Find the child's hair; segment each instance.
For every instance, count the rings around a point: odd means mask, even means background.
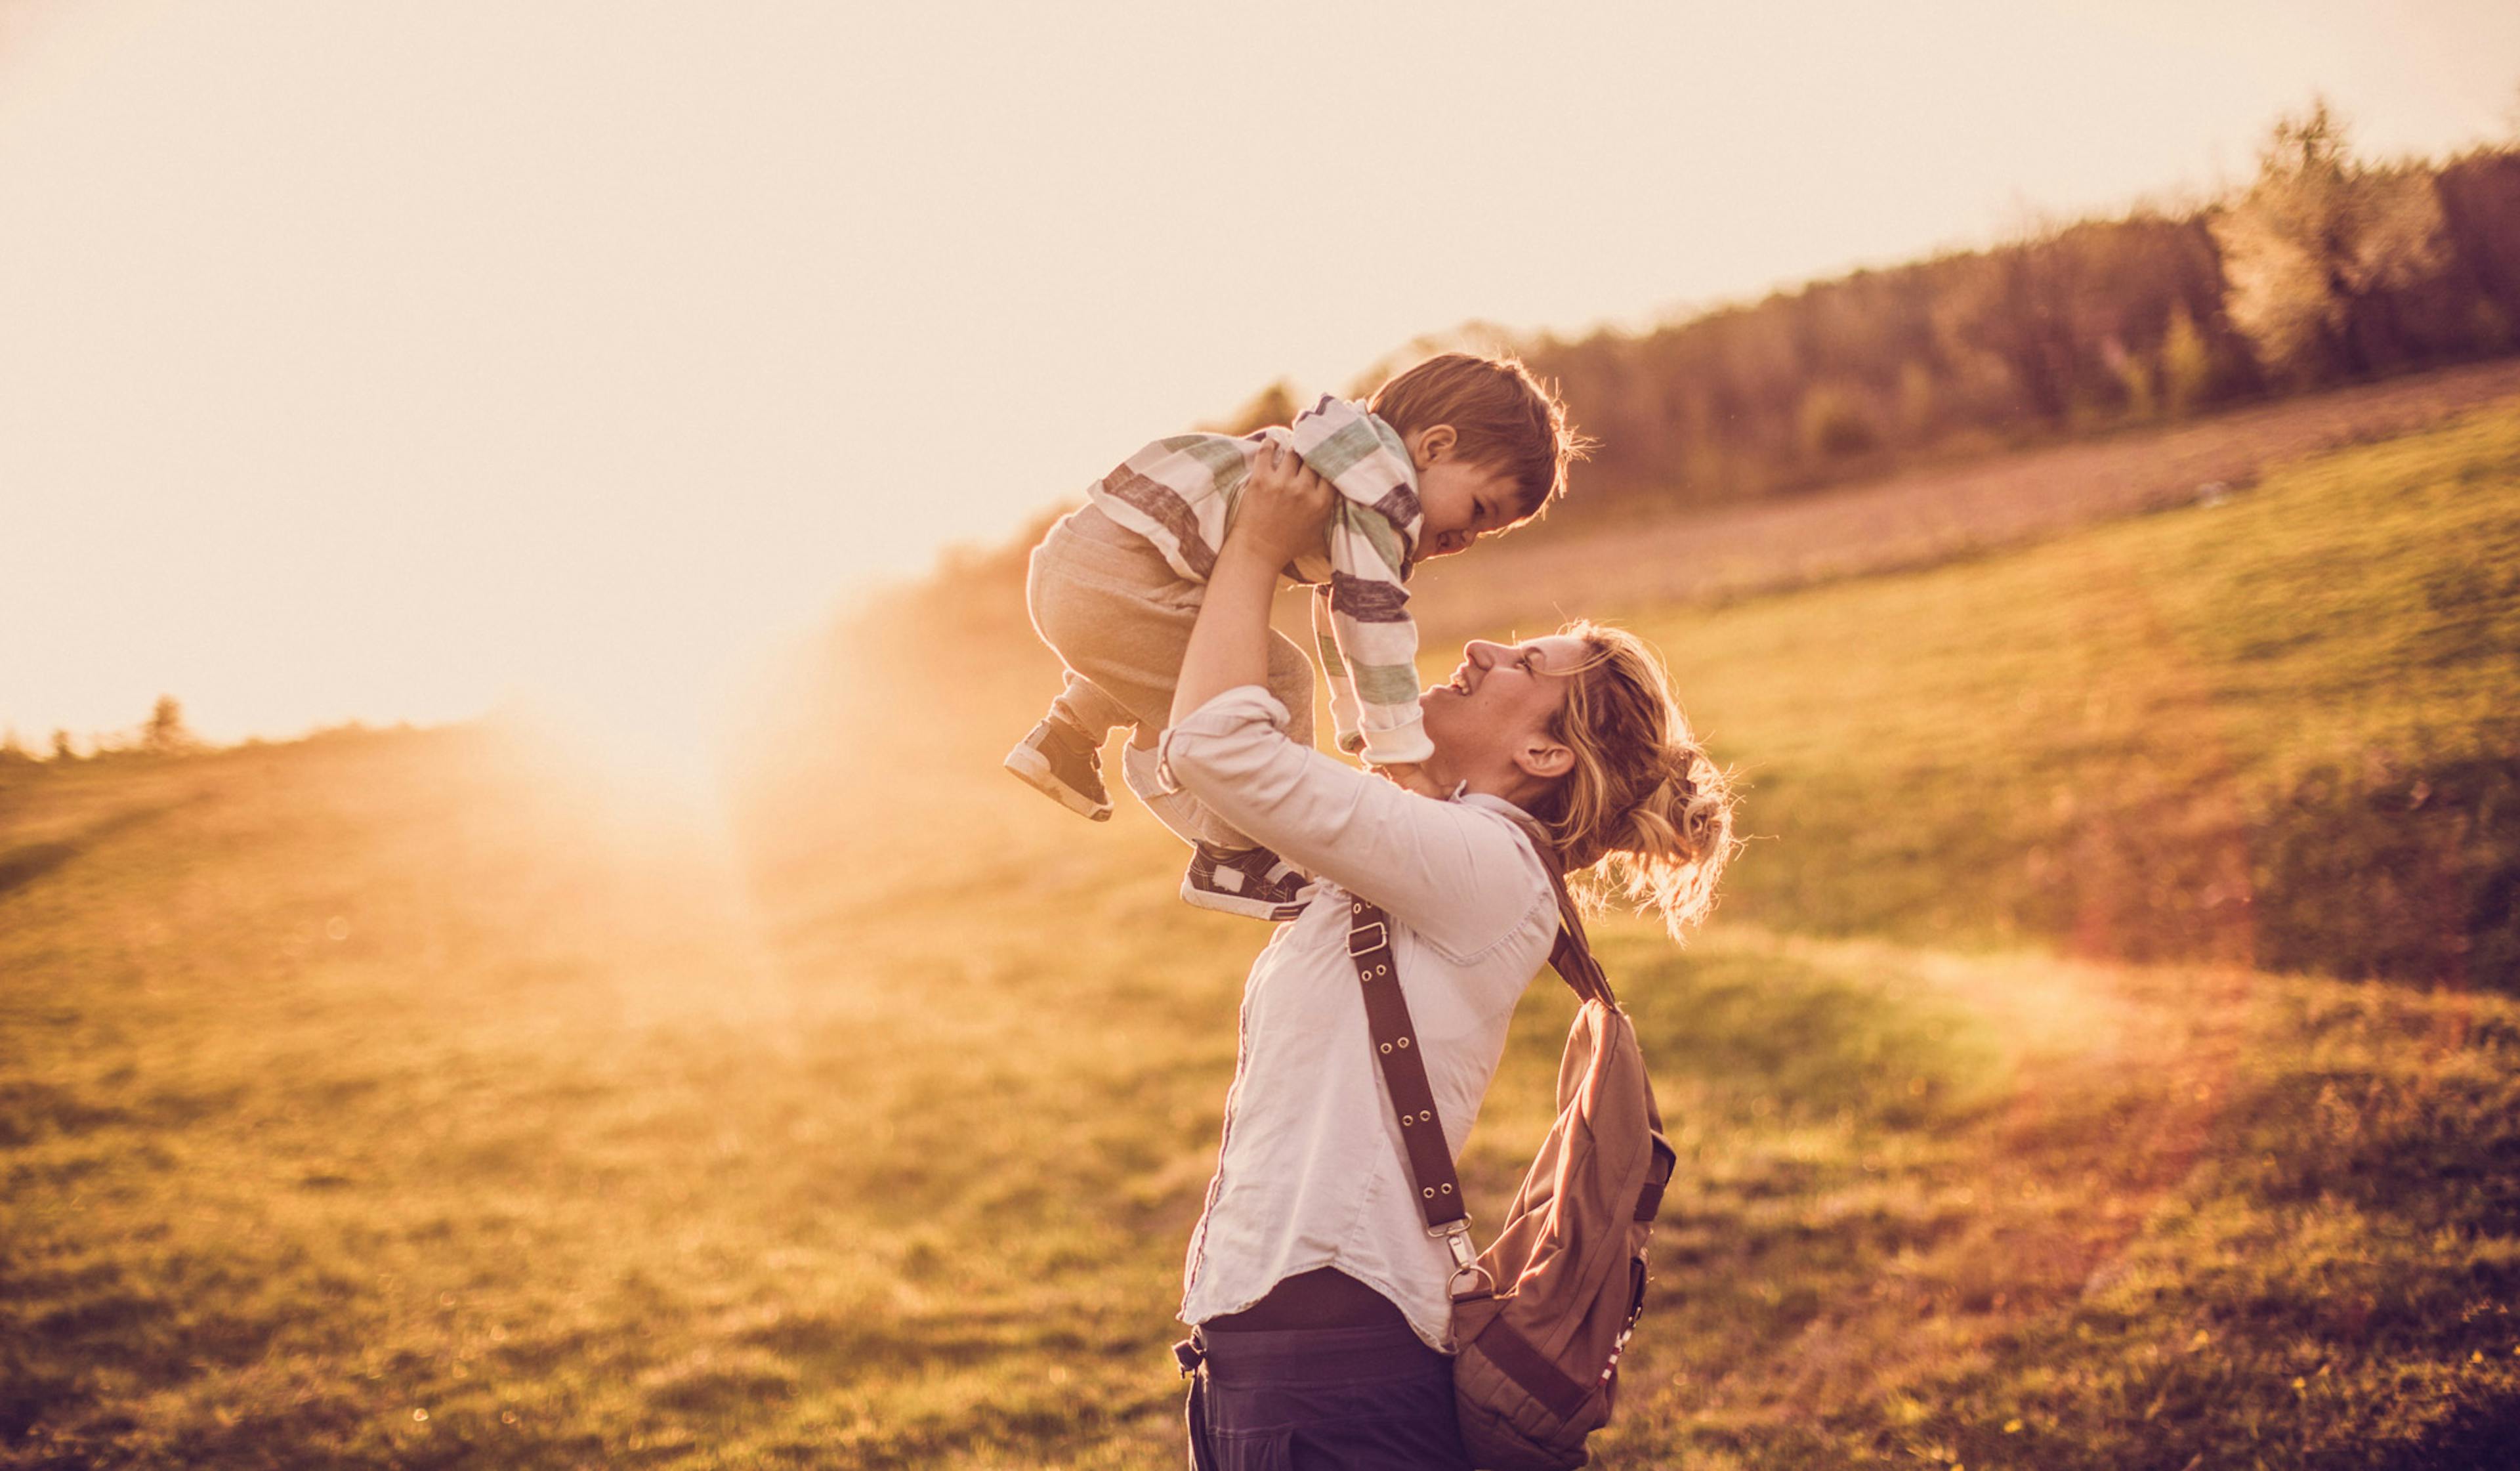
[[[1387,381],[1373,395],[1369,410],[1405,436],[1437,425],[1450,425],[1458,435],[1457,451],[1471,465],[1505,470],[1514,483],[1514,526],[1530,520],[1564,493],[1567,464],[1586,455],[1594,442],[1572,431],[1563,403],[1517,360],[1451,351],[1425,360]]]
[[[1712,760],[1671,695],[1664,666],[1648,645],[1626,630],[1579,621],[1559,631],[1583,640],[1591,655],[1575,671],[1551,734],[1574,751],[1574,768],[1531,808],[1554,837],[1568,874],[1591,869],[1572,888],[1593,904],[1613,896],[1658,911],[1676,940],[1711,909],[1719,878],[1737,847],[1730,773]]]

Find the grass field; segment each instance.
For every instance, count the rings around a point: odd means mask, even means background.
[[[1212,1162],[1240,980],[1262,931],[1175,901],[1178,856],[1138,813],[1089,828],[994,771],[1051,673],[1037,653],[972,639],[943,649],[940,680],[905,684],[878,638],[835,640],[826,687],[794,693],[731,823],[644,803],[533,739],[487,729],[340,737],[174,760],[0,772],[0,1466],[1141,1466],[1178,1463],[1178,1388],[1165,1352],[1182,1250]],[[2273,473],[2240,497],[1946,567],[1701,609],[1613,608],[1667,649],[1690,709],[1750,781],[1751,846],[1719,920],[1686,952],[1624,921],[1603,932],[1682,1152],[1619,1425],[1598,1445],[1607,1466],[2479,1467],[2509,1464],[2520,1426],[2520,1014],[2495,945],[2510,806],[2497,807],[2520,660],[2520,414],[2505,410]],[[1495,1209],[1539,1132],[1569,1002],[1546,981],[1530,993],[1463,1171],[1475,1208]]]

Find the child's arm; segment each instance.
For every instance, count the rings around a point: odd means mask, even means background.
[[[1316,648],[1329,692],[1335,749],[1354,757],[1364,749],[1357,695],[1341,652],[1332,620],[1332,586],[1326,581],[1317,588],[1310,612]]]
[[[1335,397],[1327,396],[1297,419],[1288,434],[1305,466],[1336,488],[1326,536],[1332,575],[1313,612],[1315,631],[1330,692],[1338,747],[1377,766],[1415,765],[1430,753],[1418,713],[1418,630],[1405,606],[1412,549],[1424,521],[1406,446],[1386,424]]]
[[[1314,638],[1330,694],[1335,744],[1341,752],[1354,756],[1365,750],[1357,692],[1340,651],[1331,615],[1331,586],[1324,584],[1311,604]],[[1438,799],[1449,795],[1428,778],[1417,762],[1381,763],[1376,769],[1407,790]]]
[[[1351,746],[1348,720],[1339,720],[1340,744],[1375,766],[1414,765],[1431,754],[1418,703],[1418,627],[1406,608],[1407,597],[1396,532],[1374,511],[1342,497],[1334,504],[1329,541],[1332,574],[1325,605],[1354,716],[1355,745]],[[1340,680],[1332,680],[1334,715],[1340,715]]]

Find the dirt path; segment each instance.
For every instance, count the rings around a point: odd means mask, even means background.
[[[2272,464],[2341,445],[2400,435],[2520,393],[2520,359],[2504,359],[2293,399],[2187,425],[2012,454],[1955,468],[1912,471],[1872,483],[1634,525],[1526,533],[1477,556],[1432,564],[1419,575],[1415,601],[1421,622],[1445,634],[1490,630],[1501,621],[1662,602],[1703,602],[1844,576],[1937,563],[1984,549],[2029,541],[2082,524],[2191,502],[2212,482],[2245,487]]]

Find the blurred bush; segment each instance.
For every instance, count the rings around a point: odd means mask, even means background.
[[[2455,346],[2461,328],[2424,320],[2444,315],[2440,278],[2451,258],[2443,212],[2430,170],[2410,165],[2372,166],[2351,157],[2342,126],[2322,102],[2304,115],[2277,123],[2252,187],[2212,222],[2223,255],[2230,315],[2256,345],[2263,366],[2287,382],[2311,384],[2422,360]]]

